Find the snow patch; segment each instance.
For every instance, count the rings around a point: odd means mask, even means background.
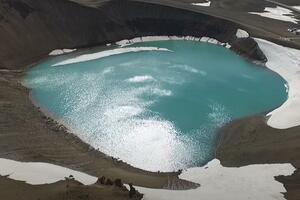
[[[284,187],[280,182],[275,181],[274,177],[279,175],[290,176],[296,169],[290,164],[268,164],[252,165],[236,168],[228,168],[221,165],[219,160],[214,159],[205,166],[188,169],[181,174],[180,178],[201,184],[200,188],[189,190],[175,190],[153,189],[141,187],[136,188],[145,195],[144,200],[170,200],[168,199],[179,200],[185,199],[192,200],[206,199],[215,200],[224,200],[241,199],[256,200],[258,199],[271,200],[275,199],[280,200],[284,200],[283,192],[287,192]],[[23,181],[33,185],[53,183],[64,179],[70,175],[73,175],[75,179],[86,185],[92,184],[96,182],[97,178],[84,173],[59,166],[51,164],[38,162],[21,162],[0,158],[0,175],[4,176],[9,174],[8,178]],[[139,130],[142,132],[145,130]]]
[[[260,16],[274,19],[284,21],[291,22],[296,24],[300,21],[297,19],[296,20],[294,13],[293,15],[293,11],[289,10],[289,9],[278,6],[275,8],[267,7],[265,8],[263,13],[255,12],[248,12],[251,14],[260,15]]]
[[[294,6],[292,7],[300,11],[300,6]]]
[[[70,53],[77,50],[78,49],[56,49],[52,51],[48,54],[51,56],[60,55],[67,53]]]
[[[239,38],[248,38],[249,36],[248,32],[245,31],[241,29],[238,29],[236,33],[236,37]]]
[[[284,129],[300,125],[300,55],[300,51],[295,49],[290,48],[281,46],[265,40],[259,39],[255,39],[261,49],[264,53],[268,59],[266,66],[280,75],[288,82],[286,86],[288,93],[288,98],[286,102],[278,108],[268,114],[270,117],[266,123],[273,128]]]
[[[88,61],[106,57],[120,54],[133,52],[148,51],[169,51],[169,52],[171,51],[165,48],[151,47],[131,47],[129,48],[120,48],[109,50],[98,52],[97,53],[85,54],[75,57],[76,58],[67,59],[61,62],[59,62],[51,66],[58,66],[76,63]]]
[[[46,163],[38,162],[21,162],[0,158],[0,175],[5,177],[7,174],[9,178],[14,180],[25,181],[30,184],[35,185],[44,184],[48,184],[63,180],[71,175],[77,180],[86,185],[92,184],[96,182],[97,178],[81,172],[75,171],[70,169],[55,165]]]
[[[144,194],[144,200],[180,200],[184,199],[191,200],[207,199],[212,200],[231,200],[235,199],[244,200],[256,200],[260,199],[267,200],[285,200],[284,195],[281,193],[286,191],[284,187],[280,182],[275,181],[274,176],[282,175],[287,176],[293,174],[295,168],[290,164],[270,164],[252,165],[236,168],[228,168],[221,165],[219,160],[215,159],[203,167],[191,168],[183,172],[179,177],[202,185],[197,189],[176,191],[177,190],[149,189],[150,188],[136,187],[140,192]]]
[[[204,42],[218,45],[222,46],[226,48],[231,48],[231,45],[228,43],[223,43],[213,38],[205,37],[184,36],[183,36],[146,36],[142,37],[139,37],[131,39],[127,39],[116,42],[115,44],[121,46],[119,47],[123,47],[131,45],[135,43],[157,41],[176,40],[180,40],[195,41]]]
[[[190,3],[193,5],[197,6],[210,7],[211,3],[212,2],[207,0],[206,2],[202,3]]]

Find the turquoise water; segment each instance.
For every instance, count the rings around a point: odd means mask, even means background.
[[[166,48],[171,51],[146,51],[125,53],[89,61],[57,66],[53,65],[76,56],[72,54],[53,58],[36,66],[28,73],[25,81],[28,87],[32,88],[32,97],[42,107],[57,118],[61,120],[82,139],[106,154],[119,158],[133,165],[144,169],[166,171],[202,165],[214,157],[218,128],[231,120],[271,110],[279,106],[286,100],[287,96],[284,80],[276,74],[264,68],[249,63],[225,48],[210,44],[187,41],[160,41],[135,44],[129,47],[157,47]]]

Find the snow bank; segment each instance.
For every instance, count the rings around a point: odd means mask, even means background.
[[[206,2],[202,3],[192,3],[192,5],[199,6],[210,7],[211,3],[212,2],[207,0]]]
[[[138,37],[131,39],[126,39],[116,42],[115,44],[120,46],[121,47],[129,46],[130,45],[136,43],[143,42],[158,41],[175,40],[184,40],[184,37],[170,36],[145,36],[143,37]]]
[[[165,48],[149,47],[125,47],[132,44],[142,42],[154,41],[175,40],[183,40],[198,41],[210,43],[220,45],[230,49],[231,45],[227,43],[223,43],[218,41],[215,39],[207,37],[197,38],[199,37],[187,36],[183,37],[173,36],[146,36],[144,37],[139,37],[128,40],[123,40],[115,43],[115,44],[120,46],[121,48],[103,51],[95,53],[81,55],[74,58],[68,59],[65,60],[54,64],[51,66],[58,66],[75,63],[83,62],[91,60],[93,60],[110,56],[119,54],[132,52],[147,51],[171,51]],[[51,54],[53,55],[59,55],[59,53],[63,50],[58,50],[55,52]],[[110,46],[112,44],[106,44]]]
[[[228,168],[221,165],[219,160],[215,159],[203,167],[191,168],[183,172],[180,176],[180,178],[201,184],[199,188],[191,190],[184,190],[176,191],[160,189],[152,189],[140,187],[136,187],[139,191],[145,194],[144,200],[183,200],[181,199],[192,200],[206,199],[213,200],[231,200],[235,199],[244,200],[244,199],[251,200],[263,199],[264,200],[271,200],[275,199],[280,200],[284,199],[282,192],[286,191],[282,184],[274,180],[274,176],[282,175],[287,176],[292,174],[296,169],[290,164],[275,164],[253,165],[237,168]],[[0,176],[9,175],[10,179],[25,181],[30,184],[40,184],[53,183],[72,175],[79,181],[86,185],[95,183],[97,178],[84,173],[72,170],[55,165],[45,163],[19,162],[0,158]]]
[[[180,178],[201,184],[200,188],[189,190],[177,191],[153,189],[138,187],[136,188],[145,195],[143,200],[180,200],[184,199],[189,200],[197,200],[201,199],[208,200],[236,200],[234,199],[243,200],[281,200],[285,199],[282,193],[286,191],[282,184],[274,180],[274,176],[283,175],[291,175],[296,169],[290,164],[275,164],[253,165],[237,168],[231,168],[223,167],[218,160],[215,159],[203,167],[191,168],[181,174]]]
[[[239,38],[248,38],[249,36],[248,32],[245,31],[241,29],[238,29],[236,33],[236,37]]]
[[[75,57],[76,58],[67,59],[61,62],[59,62],[51,66],[57,66],[70,64],[75,63],[83,62],[91,60],[93,60],[110,56],[120,54],[132,52],[149,51],[171,51],[165,48],[149,47],[132,47],[130,48],[120,48],[109,50],[98,52],[97,53],[85,54]]]
[[[294,6],[292,7],[300,11],[300,6]]]
[[[60,180],[64,180],[65,177],[69,177],[71,175],[77,180],[86,185],[92,184],[96,182],[97,178],[81,172],[76,171],[66,168],[51,164],[45,163],[21,162],[0,158],[0,175],[3,176],[9,175],[9,178],[16,180],[25,181],[30,184],[36,185],[39,184],[47,184],[56,182]]]
[[[231,48],[231,45],[227,43],[223,43],[213,38],[206,37],[202,37],[186,36],[178,37],[180,36],[146,36],[142,37],[139,37],[131,39],[127,39],[116,42],[116,45],[118,45],[121,47],[129,46],[130,45],[135,43],[144,42],[157,41],[176,40],[181,40],[196,41],[205,42],[215,44],[226,47],[227,48]]]
[[[250,12],[248,13],[253,14],[260,15],[260,16],[274,19],[284,21],[291,22],[296,24],[300,21],[297,19],[296,19],[293,13],[294,12],[290,10],[279,6],[278,6],[275,8],[267,7],[265,8],[263,13],[255,12]]]
[[[78,49],[58,49],[51,51],[49,54],[50,56],[61,55],[66,53],[70,53],[77,50]]]
[[[288,85],[288,90],[289,92],[287,101],[281,106],[268,114],[269,118],[267,122],[269,126],[280,129],[284,129],[300,125],[300,51],[295,49],[284,47],[262,39],[255,39],[264,53],[268,59],[266,66],[280,75],[287,81]]]

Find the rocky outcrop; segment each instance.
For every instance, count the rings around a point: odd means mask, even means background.
[[[112,182],[110,178],[106,179],[106,178],[107,177],[103,176],[97,179],[96,185],[105,185],[114,186],[118,188],[122,191],[128,191],[129,198],[140,199],[142,199],[143,195],[136,190],[130,182],[129,185],[129,191],[123,183],[121,179],[116,179],[113,181]]]
[[[231,44],[231,49],[240,55],[258,64],[267,62],[267,58],[266,57],[259,47],[255,40],[253,38],[249,37],[247,38],[237,38],[237,39],[232,41]]]
[[[106,44],[120,40],[142,36],[157,35],[168,35],[187,36],[189,35],[199,37],[206,36],[216,39],[221,42],[228,42],[233,44],[233,50],[252,60],[257,60],[264,61],[260,54],[255,42],[249,39],[237,39],[235,35],[237,30],[237,25],[231,22],[204,14],[192,12],[182,9],[149,3],[139,2],[132,0],[114,0],[103,3],[97,8],[86,7],[66,0],[51,0],[47,1],[25,0],[0,0],[0,68],[19,69],[28,64],[35,62],[49,53],[52,49],[69,48],[76,48]]]

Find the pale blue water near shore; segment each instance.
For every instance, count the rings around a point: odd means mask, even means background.
[[[88,61],[55,67],[51,65],[72,57],[74,54],[52,58],[32,68],[26,76],[25,84],[32,89],[32,97],[38,104],[58,119],[62,120],[70,128],[82,139],[106,154],[119,158],[133,165],[144,169],[165,171],[202,165],[214,157],[218,128],[232,120],[271,110],[281,105],[287,98],[285,82],[280,76],[265,68],[253,65],[247,62],[227,49],[211,44],[187,41],[161,41],[157,42],[147,42],[131,45],[131,47],[157,47],[166,48],[172,51],[147,51],[126,53]]]

